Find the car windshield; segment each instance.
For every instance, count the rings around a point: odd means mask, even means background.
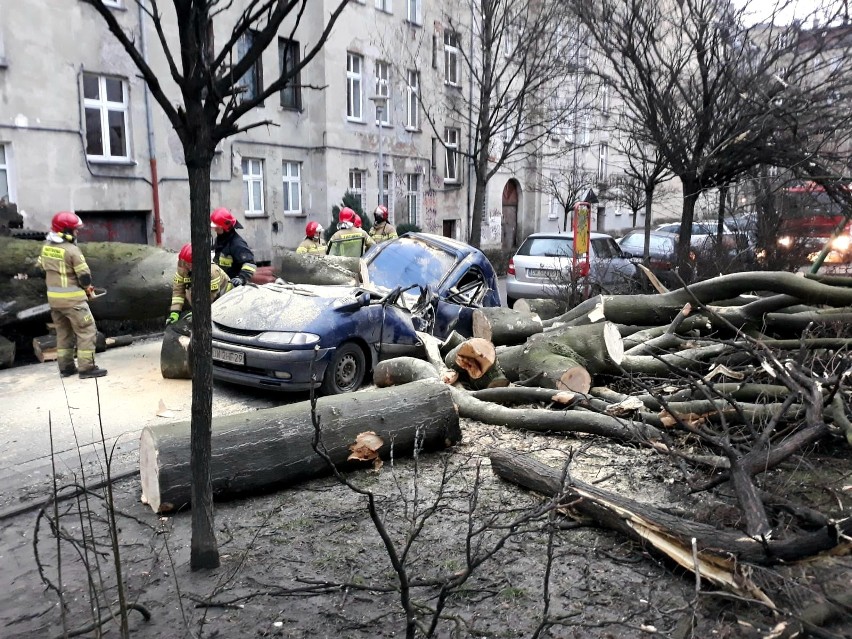
[[[545,257],[569,257],[573,256],[572,238],[566,236],[561,238],[549,237],[528,237],[517,251],[517,255],[522,256]]]
[[[456,261],[455,255],[412,238],[402,238],[385,246],[368,264],[368,270],[370,281],[373,285],[390,290],[398,286],[405,287],[415,284],[426,286],[437,287],[454,266]]]
[[[591,240],[593,252],[596,258],[603,259],[618,258],[622,257],[622,253],[617,243],[611,237],[605,237],[603,238],[596,238]]]

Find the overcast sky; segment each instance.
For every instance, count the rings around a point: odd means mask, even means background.
[[[751,23],[764,22],[769,21],[776,7],[783,7],[776,18],[776,23],[788,23],[794,19],[806,20],[810,18],[814,11],[821,7],[828,6],[836,6],[842,3],[842,0],[778,0],[733,0],[734,5],[738,7],[746,7],[746,15]]]

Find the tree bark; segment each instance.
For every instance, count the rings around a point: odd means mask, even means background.
[[[192,363],[191,332],[176,330],[171,327],[167,327],[164,333],[160,353],[160,365],[162,377],[166,379],[192,379]]]
[[[522,299],[517,300],[513,306],[513,310],[532,315],[538,315],[541,320],[547,320],[558,316],[568,311],[568,304],[561,300],[551,299]]]
[[[276,274],[283,279],[291,283],[314,285],[331,285],[354,286],[360,282],[360,258],[352,257],[329,256],[304,253],[300,254],[286,249],[276,249],[273,258]]]
[[[16,351],[16,347],[15,343],[0,335],[0,369],[11,367],[14,362]]]
[[[411,357],[403,356],[381,361],[375,366],[373,374],[373,382],[380,388],[395,386],[428,379],[437,379],[438,372],[434,365],[426,361]]]
[[[531,336],[542,332],[542,323],[538,316],[501,307],[480,308],[473,311],[472,320],[473,336],[487,340],[497,346],[522,344]]]
[[[373,391],[324,397],[318,400],[316,408],[321,430],[321,443],[336,466],[345,469],[363,468],[363,462],[349,462],[350,448],[359,433],[371,430],[384,442],[378,452],[382,458],[411,454],[417,444],[428,450],[444,448],[461,440],[458,414],[453,403],[449,387],[436,381],[425,381]],[[311,449],[315,431],[311,418],[310,401],[213,419],[213,459],[211,467],[212,494],[217,498],[232,497],[291,485],[330,473],[327,463]],[[156,512],[165,512],[182,508],[191,503],[194,493],[187,451],[192,437],[190,423],[181,422],[147,427],[143,430],[140,441],[140,470],[143,499]]]

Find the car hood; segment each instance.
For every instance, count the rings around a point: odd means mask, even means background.
[[[214,323],[233,330],[251,332],[274,331],[309,331],[325,313],[332,312],[342,304],[353,300],[364,290],[356,287],[267,284],[260,286],[245,286],[239,287],[218,299],[212,306],[212,319]]]

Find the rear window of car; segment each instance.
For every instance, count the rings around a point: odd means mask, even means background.
[[[596,238],[591,240],[591,243],[594,256],[599,259],[608,259],[622,257],[621,250],[616,242],[612,238],[606,237],[604,238]]]
[[[661,235],[650,234],[649,243],[649,252],[656,255],[665,254],[669,254],[674,252],[674,243],[671,238]],[[644,253],[644,233],[635,233],[624,237],[621,242],[620,246],[623,251],[627,251],[635,255],[640,255]]]
[[[439,248],[435,248],[415,239],[402,238],[385,246],[368,264],[370,282],[381,288],[392,289],[397,286],[405,287],[414,284],[427,285],[436,287],[453,268],[456,262],[455,256]]]
[[[644,234],[637,233],[626,235],[620,242],[621,249],[633,253],[641,252],[644,248]]]
[[[573,254],[572,238],[567,237],[563,238],[558,238],[540,237],[536,238],[528,237],[518,249],[517,255],[522,256],[545,257],[571,257]]]

